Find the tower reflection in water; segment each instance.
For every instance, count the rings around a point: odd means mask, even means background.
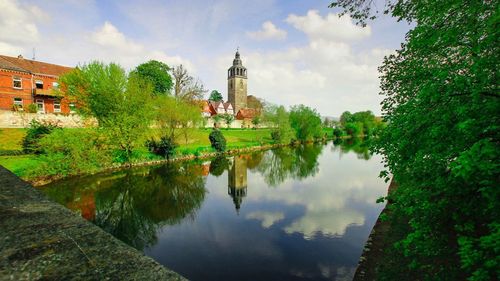
[[[238,215],[240,210],[243,199],[247,194],[247,159],[244,155],[234,156],[231,167],[228,172],[228,194],[232,197],[235,208]]]

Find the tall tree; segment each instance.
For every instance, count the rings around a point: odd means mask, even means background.
[[[78,101],[80,112],[86,116],[93,117],[97,120],[99,125],[109,137],[110,144],[120,152],[118,156],[121,160],[126,162],[130,161],[134,148],[142,144],[145,133],[151,123],[153,115],[152,98],[152,85],[136,75],[127,76],[124,69],[113,63],[107,65],[100,62],[94,62],[77,68],[61,77],[62,86],[66,89],[66,94]]]
[[[208,100],[216,102],[223,101],[223,97],[221,93],[216,90],[213,90],[210,95],[209,99]]]
[[[298,105],[292,107],[290,111],[290,123],[296,134],[297,139],[301,141],[306,141],[321,136],[322,129],[321,126],[321,119],[319,113],[315,112],[317,111],[304,105]]]
[[[375,149],[384,155],[386,163],[399,187],[395,193],[389,196],[395,204],[390,204],[394,221],[406,221],[410,224],[394,248],[399,258],[384,268],[386,274],[394,274],[386,278],[394,279],[411,276],[416,280],[497,280],[500,275],[500,214],[500,189],[498,185],[500,174],[500,95],[498,91],[498,76],[500,49],[499,39],[500,9],[498,1],[461,1],[457,0],[425,1],[396,0],[388,2],[384,11],[400,19],[407,20],[414,23],[414,28],[408,32],[400,50],[385,58],[380,70],[382,74],[381,89],[385,98],[382,103],[384,117],[388,124]],[[370,1],[340,0],[332,4],[352,14],[362,25],[377,12]]]
[[[171,69],[167,64],[155,60],[151,60],[147,62],[142,64],[141,64],[134,69],[131,73],[138,75],[143,79],[149,81],[153,85],[154,89],[153,91],[155,95],[162,95],[169,94],[172,89],[173,83],[172,78],[169,73]]]
[[[201,81],[193,77],[188,73],[186,68],[182,64],[173,68],[172,74],[174,78],[175,83],[174,88],[174,94],[176,98],[182,100],[191,102],[193,101],[202,99],[206,91]]]

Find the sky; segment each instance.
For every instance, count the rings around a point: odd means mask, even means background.
[[[34,52],[36,60],[69,66],[75,66],[96,60],[119,63],[128,71],[144,62],[154,59],[167,63],[171,67],[182,63],[192,75],[200,79],[209,91],[216,89],[227,99],[227,69],[231,66],[235,51],[239,47],[243,64],[248,70],[248,93],[271,103],[288,106],[303,104],[316,109],[324,116],[340,116],[346,109],[352,112],[368,110],[380,115],[379,74],[376,68],[383,62],[383,57],[398,49],[410,27],[407,23],[385,16],[371,22],[364,28],[357,26],[349,16],[338,17],[339,10],[327,8],[331,0],[167,0],[159,1],[51,0],[0,0],[0,54],[13,56],[22,55],[26,58],[32,58]]]

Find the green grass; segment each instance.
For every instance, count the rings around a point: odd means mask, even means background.
[[[26,129],[22,128],[4,128],[0,129],[0,150],[22,150],[21,142],[26,134]]]
[[[269,129],[220,129],[227,140],[227,149],[235,149],[262,145],[272,143],[271,132]],[[214,148],[211,148],[208,136],[212,130],[210,127],[206,129],[197,129],[190,132],[187,142],[184,138],[178,139],[179,146],[175,152],[177,156],[190,155],[200,155],[210,152],[214,152]],[[42,163],[36,155],[20,155],[18,156],[0,156],[0,164],[13,172],[17,175],[26,179],[29,178],[28,172],[32,170]],[[20,142],[26,133],[26,129],[0,129],[0,148],[6,150],[22,150]],[[158,156],[151,154],[144,148],[136,151],[136,162],[156,160],[159,159]]]
[[[0,165],[3,166],[17,175],[21,177],[25,177],[29,171],[37,166],[41,163],[35,155],[22,155],[20,156],[0,156]]]

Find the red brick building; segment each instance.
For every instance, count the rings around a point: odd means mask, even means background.
[[[17,57],[12,57],[0,55],[0,109],[7,110],[17,110],[28,111],[29,104],[35,104],[38,113],[71,113],[74,108],[74,104],[68,102],[66,99],[59,97],[54,89],[58,89],[58,80],[59,76],[72,70],[72,68],[48,63],[25,59],[21,56]]]

